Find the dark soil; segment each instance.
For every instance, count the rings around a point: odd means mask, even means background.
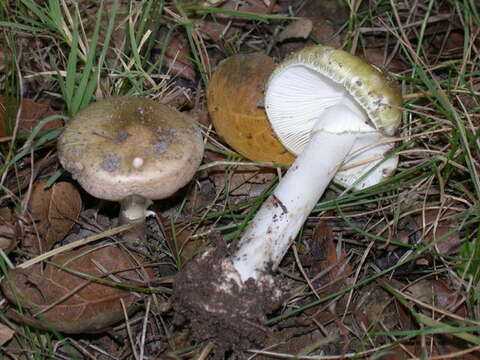
[[[229,250],[224,242],[220,242],[216,248],[194,259],[184,270],[180,272],[175,281],[173,302],[178,325],[191,327],[194,340],[199,341],[210,340],[217,345],[217,358],[221,358],[227,350],[244,350],[261,345],[272,330],[265,326],[265,316],[275,310],[281,303],[279,282],[266,274],[267,280],[260,283],[249,279],[241,288],[234,279],[228,278],[229,271],[225,271],[232,266],[229,257]]]

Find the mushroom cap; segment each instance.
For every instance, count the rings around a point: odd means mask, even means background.
[[[325,46],[318,45],[305,48],[291,55],[272,72],[267,84],[265,98],[265,108],[272,127],[277,136],[286,148],[294,154],[300,154],[310,139],[312,129],[327,109],[337,105],[343,105],[355,113],[360,120],[356,123],[350,123],[330,114],[323,130],[315,130],[341,134],[347,132],[359,134],[359,138],[344,166],[348,166],[353,163],[361,165],[337,173],[333,181],[345,186],[354,186],[354,188],[364,188],[377,183],[392,174],[398,161],[396,154],[379,164],[387,152],[394,148],[392,143],[385,143],[386,138],[395,134],[401,120],[402,95],[399,88],[392,80],[379,70],[362,59],[346,52]],[[357,182],[366,173],[371,172],[372,174]],[[380,145],[368,145],[377,143],[384,143]]]
[[[273,59],[265,54],[254,53],[252,54],[239,54],[228,58],[219,65],[212,77],[207,89],[207,97],[209,114],[216,131],[219,136],[236,151],[248,159],[255,161],[271,161],[286,165],[291,164],[295,157],[283,146],[274,133],[269,122],[264,109],[260,106],[263,102],[265,84],[275,65]]]
[[[271,74],[268,82],[265,103],[267,113],[275,132],[285,146],[282,130],[278,128],[282,114],[276,116],[270,112],[276,110],[271,108],[274,102],[282,102],[286,108],[289,102],[294,106],[297,113],[304,109],[313,111],[308,116],[313,118],[319,114],[314,111],[322,111],[326,106],[330,106],[337,102],[344,100],[362,109],[367,115],[371,125],[386,135],[394,135],[401,121],[401,106],[403,101],[400,89],[394,81],[384,73],[362,59],[347,52],[322,45],[317,45],[304,48],[291,55],[276,68]],[[319,82],[321,78],[329,88],[327,89]],[[283,95],[287,98],[280,99],[274,98]],[[329,93],[331,89],[338,92],[335,94]],[[319,90],[324,92],[328,90],[327,94],[318,93]],[[298,150],[289,149],[298,155]],[[298,73],[291,69],[300,69]],[[287,87],[281,90],[277,87]],[[317,85],[311,82],[316,81]],[[271,89],[275,87],[275,92]],[[311,106],[315,103],[315,107]]]
[[[157,102],[145,98],[127,97],[113,97],[93,103],[75,115],[66,126],[58,141],[58,155],[61,163],[81,185],[85,190],[95,197],[115,201],[119,201],[131,195],[137,195],[149,199],[162,199],[171,195],[190,181],[203,157],[204,145],[199,127],[186,115]]]

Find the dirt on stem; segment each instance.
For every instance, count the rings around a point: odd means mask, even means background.
[[[247,280],[241,287],[231,275],[234,269],[230,259],[230,250],[222,240],[218,242],[215,248],[197,257],[191,262],[178,274],[175,282],[173,303],[177,325],[190,327],[195,341],[213,341],[217,346],[216,358],[221,358],[225,352],[230,350],[239,351],[262,345],[271,331],[265,324],[266,316],[278,308],[281,303],[281,285],[279,280],[266,274],[264,281]]]

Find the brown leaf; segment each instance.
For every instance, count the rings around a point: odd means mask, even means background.
[[[194,82],[196,77],[195,67],[190,50],[188,40],[184,33],[175,33],[168,38],[168,44],[165,44],[168,32],[166,28],[164,28],[159,32],[160,40],[159,42],[160,46],[156,48],[160,52],[163,47],[165,47],[165,52],[163,61],[163,65],[166,67],[171,75],[183,77]]]
[[[438,279],[423,279],[408,286],[406,292],[415,299],[427,304],[431,305],[438,309],[454,313],[457,315],[462,316],[466,316],[466,309],[461,296],[458,292],[448,286],[444,280]],[[429,313],[430,313],[430,310],[424,310]]]
[[[179,257],[182,259],[182,263],[185,263],[189,261],[208,246],[208,240],[204,237],[191,238],[193,234],[194,236],[194,231],[189,228],[183,229],[176,233],[174,238],[171,227],[167,227],[165,233],[166,231],[166,240],[172,253],[173,253],[175,257]]]
[[[35,102],[29,99],[22,99],[21,106],[21,110],[18,129],[19,133],[30,133],[38,123],[41,120],[47,117],[58,114],[52,110],[48,104],[43,104]],[[14,128],[17,114],[20,104],[19,99],[0,97],[0,137],[9,135]],[[59,119],[55,119],[45,124],[42,128],[43,131],[50,130],[62,127],[64,123]]]
[[[214,15],[214,20],[203,19],[196,21],[195,25],[202,37],[209,38],[216,42],[220,41],[224,38],[230,38],[240,32],[243,28],[252,26],[252,22],[247,19],[219,13]],[[258,14],[272,14],[284,10],[286,10],[276,4],[275,4],[271,10],[262,0],[247,0],[242,2],[232,1],[227,1],[221,4],[218,8],[229,10],[247,12]]]
[[[11,251],[15,248],[18,241],[17,236],[18,232],[18,228],[12,213],[10,209],[6,207],[2,207],[0,210],[0,247],[5,253],[9,253]]]
[[[264,14],[275,13],[281,11],[282,7],[275,3],[272,9],[267,6],[263,0],[247,0],[242,2],[230,1],[225,2],[220,8],[231,10],[236,10],[240,11],[253,13],[258,14]]]
[[[351,267],[348,263],[345,250],[343,248],[337,249],[337,248],[334,242],[333,231],[329,224],[326,221],[322,220],[316,225],[311,243],[312,249],[312,256],[314,263],[311,271],[316,275],[326,270],[328,271],[324,277],[320,279],[322,285],[327,285],[327,288],[322,289],[321,294],[329,294],[341,289],[344,285],[344,280],[353,273]]]
[[[298,325],[283,329],[279,331],[272,332],[266,341],[266,348],[272,347],[276,353],[295,354],[304,353],[303,351],[313,344],[318,342],[319,334],[315,331],[315,327],[311,325],[307,326]],[[321,345],[327,345],[330,340],[332,339],[326,338],[324,344],[315,344],[319,346],[314,350],[318,351]],[[256,360],[267,360],[272,358],[268,356],[257,356]]]
[[[48,189],[44,189],[45,180],[41,180],[34,184],[29,204],[29,210],[33,219],[40,238],[32,237],[26,237],[23,242],[23,246],[30,251],[36,254],[40,254],[50,249],[56,241],[63,239],[68,233],[74,224],[80,213],[82,203],[79,191],[71,183],[63,182],[56,183]]]
[[[92,333],[101,331],[124,318],[120,300],[122,299],[129,313],[134,311],[141,299],[138,295],[114,285],[101,283],[70,272],[48,263],[42,272],[41,264],[33,268],[12,270],[1,284],[2,290],[7,299],[29,311],[29,314],[23,316],[15,312],[12,316],[16,319],[38,328],[55,330],[67,333]],[[52,257],[52,262],[69,270],[83,273],[89,276],[112,281],[112,277],[126,285],[142,286],[153,277],[152,271],[141,268],[139,259],[115,246],[89,246]]]
[[[13,335],[14,335],[14,331],[8,327],[0,323],[0,346],[2,346],[12,339]]]
[[[53,174],[60,165],[56,156],[49,154],[33,161],[33,169],[31,165],[32,161],[31,157],[26,157],[17,162],[16,166],[17,168],[15,172],[11,171],[9,172],[4,184],[11,192],[17,194],[29,186],[32,178],[37,178],[38,175],[44,175]]]
[[[118,57],[118,54],[124,51],[124,47],[126,42],[126,36],[128,28],[128,18],[130,15],[129,6],[125,0],[121,0],[114,19],[114,29],[107,52],[107,56],[114,58]],[[86,6],[85,1],[82,1],[81,11],[83,11],[81,15],[87,37],[92,39],[99,11],[100,2],[96,1],[88,1],[91,3]],[[101,22],[100,30],[98,36],[98,40],[99,44],[103,44],[107,35],[108,24],[110,20],[110,16],[103,16]],[[114,0],[106,0],[103,2],[104,6],[104,11],[113,8]]]
[[[406,64],[395,58],[394,58],[387,64],[384,62],[387,60],[383,49],[366,48],[363,52],[359,53],[358,55],[365,58],[368,62],[380,68],[380,69],[396,73],[406,70],[407,68]]]
[[[323,44],[338,48],[341,47],[342,39],[339,33],[344,23],[348,18],[348,7],[342,5],[337,1],[332,1],[315,0],[306,2],[304,8],[303,6],[298,15],[310,19],[312,22],[313,26],[311,34],[315,39]]]
[[[290,23],[282,30],[278,36],[278,42],[282,42],[289,39],[297,39],[301,38],[306,39],[310,34],[312,32],[313,24],[312,20],[304,18],[306,19],[300,19]]]
[[[11,62],[11,50],[7,48],[7,46],[4,42],[0,42],[1,47],[2,45],[2,50],[0,53],[0,72],[3,72],[8,64]]]
[[[361,324],[361,328],[368,330],[376,329],[380,323],[382,324],[387,328],[391,329],[396,328],[403,322],[401,317],[403,313],[399,313],[395,301],[392,301],[392,297],[377,283],[370,284],[372,285],[367,286],[358,294],[359,298],[356,300],[353,312],[357,322]],[[385,341],[385,336],[377,336],[376,341]]]
[[[260,195],[264,188],[276,177],[276,169],[245,165],[241,165],[228,172],[228,166],[219,165],[206,169],[209,178],[213,182],[216,192],[224,191],[228,191],[229,196],[237,197],[234,202],[247,198],[252,198]],[[223,161],[227,159],[211,151],[205,151],[205,162]]]
[[[444,211],[437,209],[430,209],[432,210],[427,210],[416,218],[416,221],[419,227],[425,226],[419,230],[424,234],[423,242],[428,243],[436,242],[435,247],[441,254],[451,254],[455,252],[458,247],[462,242],[462,238],[459,232],[454,230],[460,225],[450,216],[456,214],[451,211]],[[450,231],[451,233],[447,235]]]

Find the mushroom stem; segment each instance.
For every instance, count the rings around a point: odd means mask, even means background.
[[[119,225],[128,224],[137,224],[133,228],[123,233],[122,238],[128,242],[142,242],[146,240],[146,235],[145,222],[147,213],[147,209],[152,203],[152,201],[137,195],[131,195],[120,201]]]
[[[238,248],[233,258],[233,263],[243,282],[250,278],[257,280],[271,267],[275,270],[298,233],[313,208],[353,147],[357,137],[371,127],[363,123],[361,115],[342,105],[336,105],[325,110],[320,118],[316,123],[309,142],[281,180],[278,186],[262,206],[246,230],[239,242]],[[329,121],[332,116],[336,117],[336,122],[348,122],[350,129],[353,121],[357,126],[356,130],[329,129],[324,126],[325,121]]]

